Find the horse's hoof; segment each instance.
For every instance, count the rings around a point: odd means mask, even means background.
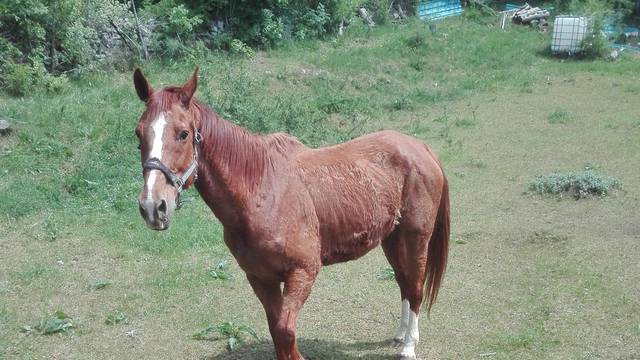
[[[417,360],[416,356],[410,356],[404,355],[400,355],[399,359],[402,360]]]
[[[400,353],[400,360],[417,360],[416,354],[414,349],[403,349]]]

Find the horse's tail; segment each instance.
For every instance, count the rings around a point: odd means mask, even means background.
[[[436,220],[432,234],[428,245],[427,256],[426,281],[424,289],[424,293],[423,302],[426,303],[427,313],[429,313],[433,304],[436,300],[441,283],[446,267],[448,254],[450,226],[450,216],[448,186],[447,180],[443,172],[443,183],[441,197]]]

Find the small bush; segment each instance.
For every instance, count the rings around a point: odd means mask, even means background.
[[[587,170],[565,173],[555,172],[535,178],[528,186],[528,190],[533,193],[557,195],[561,196],[566,195],[570,195],[577,199],[584,198],[590,196],[602,196],[607,195],[612,189],[621,189],[621,184],[616,178],[595,172],[589,169]]]
[[[236,39],[232,39],[229,44],[230,51],[234,54],[235,54],[249,58],[250,58],[254,57],[255,53],[253,49],[246,44],[240,40]]]
[[[59,93],[65,88],[68,82],[66,76],[53,76],[48,73],[41,62],[34,62],[30,65],[24,64],[10,64],[6,65],[6,72],[0,76],[0,83],[4,84],[5,89],[9,94],[17,96],[23,96],[38,92]]]

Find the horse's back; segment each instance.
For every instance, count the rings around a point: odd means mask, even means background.
[[[438,183],[438,176],[441,172],[438,162],[424,143],[410,136],[393,131],[381,131],[360,137],[344,143],[329,147],[304,151],[296,157],[301,179],[309,194],[311,202],[319,223],[319,234],[322,245],[322,262],[326,264],[354,259],[361,256],[377,245],[392,232],[404,216],[403,209],[407,207],[407,195],[420,196],[427,196],[425,189],[430,183],[429,177],[435,177],[433,182]],[[431,202],[426,198],[426,204]]]

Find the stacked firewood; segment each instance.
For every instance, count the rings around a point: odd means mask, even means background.
[[[538,7],[532,7],[528,4],[526,2],[523,6],[515,10],[513,14],[512,21],[517,24],[525,24],[538,25],[541,23],[546,23],[546,20],[550,15],[549,11],[542,9]]]

